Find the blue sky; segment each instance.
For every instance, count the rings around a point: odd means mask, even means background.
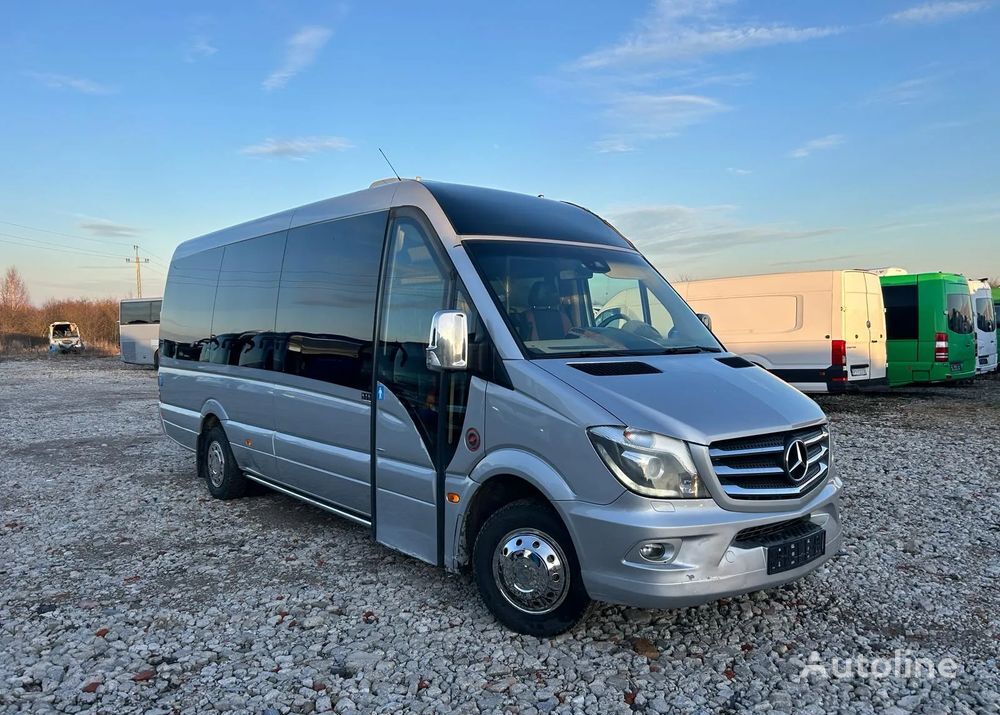
[[[51,296],[128,295],[134,285],[125,257],[137,241],[153,261],[144,273],[145,294],[158,293],[173,246],[190,237],[268,213],[363,187],[389,173],[376,149],[383,146],[401,174],[484,185],[572,200],[604,214],[637,243],[669,277],[702,277],[817,268],[900,265],[912,270],[956,270],[971,276],[1000,275],[1000,2],[992,0],[782,3],[765,0],[670,0],[628,3],[357,3],[250,1],[236,3],[7,3],[0,24],[0,264],[20,267],[37,302]]]

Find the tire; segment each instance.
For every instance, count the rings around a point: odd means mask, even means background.
[[[582,580],[578,559],[571,539],[561,519],[549,505],[538,500],[528,499],[512,502],[499,509],[484,523],[476,537],[472,554],[474,578],[485,605],[503,625],[517,632],[538,637],[551,637],[567,631],[585,617],[590,601]],[[519,555],[512,559],[504,554]]]
[[[153,358],[153,363],[154,371],[159,371],[159,350],[155,350]]]
[[[237,464],[226,435],[221,425],[215,424],[203,434],[198,455],[198,473],[205,481],[212,496],[218,499],[227,500],[242,497],[247,490],[247,481]]]

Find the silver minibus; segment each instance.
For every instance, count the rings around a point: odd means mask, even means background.
[[[487,607],[504,625],[521,632],[545,637],[567,630],[582,618],[592,599],[652,608],[680,607],[776,586],[809,574],[840,548],[839,480],[834,471],[827,420],[817,404],[766,371],[725,350],[706,325],[624,236],[596,214],[571,203],[495,190],[426,181],[392,179],[359,192],[297,208],[186,241],[173,254],[161,309],[160,414],[165,433],[195,454],[197,469],[214,498],[235,499],[254,481],[363,525],[378,542],[451,571],[469,570]],[[601,299],[636,289],[642,309],[634,314],[602,310]]]

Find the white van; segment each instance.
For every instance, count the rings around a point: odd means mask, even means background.
[[[997,326],[991,286],[987,279],[969,279],[968,283],[975,313],[977,345],[977,353],[976,370],[977,374],[984,374],[996,370],[998,366]]]
[[[829,270],[749,276],[673,283],[694,310],[711,316],[713,332],[731,350],[758,364],[805,392],[815,393],[840,392],[865,388],[887,387],[886,325],[881,286],[878,276],[871,272],[859,270]]]

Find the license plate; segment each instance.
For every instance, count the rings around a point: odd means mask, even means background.
[[[868,368],[864,367],[851,367],[851,376],[858,376],[867,374]]]
[[[952,372],[960,372],[962,369],[962,363],[960,362],[952,362],[950,367]]]
[[[980,365],[984,365],[988,364],[988,358],[986,357],[979,357],[979,363]]]
[[[779,544],[767,547],[767,574],[774,574],[792,570],[808,563],[822,556],[825,552],[825,540],[826,532],[823,528],[813,533]]]

